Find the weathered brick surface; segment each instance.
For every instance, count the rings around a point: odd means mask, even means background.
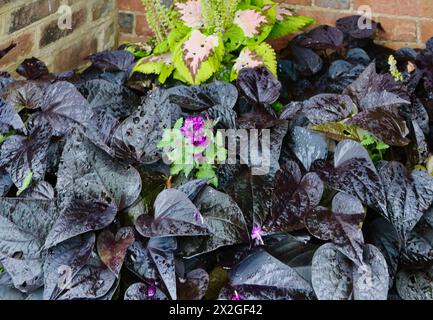
[[[11,23],[9,29],[9,33],[12,33],[32,24],[33,23],[54,13],[58,10],[59,4],[59,0],[45,1],[47,0],[37,0],[29,3],[19,8],[11,14]]]
[[[6,66],[14,62],[18,58],[24,58],[29,56],[34,46],[34,36],[31,32],[27,34],[23,34],[13,39],[8,40],[0,44],[0,49],[7,47],[12,41],[18,45],[16,47],[0,60],[0,71]]]
[[[316,6],[320,7],[338,9],[350,9],[351,3],[351,1],[349,0],[316,0],[315,3]]]
[[[72,22],[71,29],[65,29],[63,30],[58,27],[58,20],[57,18],[51,21],[49,24],[42,28],[42,32],[40,42],[39,41],[40,49],[58,40],[63,37],[67,36],[74,32],[79,28],[86,22],[87,14],[87,8],[81,8],[81,9],[73,13],[72,18]]]
[[[22,60],[33,56],[42,60],[47,63],[51,71],[56,72],[78,67],[85,62],[84,58],[97,51],[112,49],[117,46],[118,24],[118,17],[117,0],[0,0],[0,48],[7,46],[13,41],[17,43],[17,47],[12,50],[7,56],[0,60],[0,71],[14,71],[16,67]],[[64,18],[65,11],[57,12],[61,4],[69,4],[72,14],[72,29],[61,30],[58,26],[59,18]]]

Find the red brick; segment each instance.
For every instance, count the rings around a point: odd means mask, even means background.
[[[425,45],[420,43],[408,42],[389,41],[378,41],[378,43],[392,49],[397,50],[401,48],[408,47],[412,48],[419,49],[425,48]]]
[[[374,14],[378,14],[383,13],[392,15],[403,16],[426,17],[433,17],[433,0],[367,0],[354,0],[353,6],[355,10],[362,5],[366,5],[370,6]]]
[[[153,34],[147,23],[146,17],[143,15],[136,15],[135,20],[136,20],[135,31],[136,35],[141,36],[152,36]]]
[[[142,4],[141,0],[118,0],[118,6],[119,10],[137,12],[143,12],[145,11],[143,3]]]
[[[315,6],[324,7],[324,8],[343,9],[350,9],[350,4],[351,6],[350,0],[316,0],[315,2]]]
[[[0,69],[2,69],[6,66],[30,56],[32,49],[34,45],[34,35],[31,33],[25,34],[17,37],[4,43],[0,44],[0,48],[2,49],[8,46],[12,41],[18,45],[13,49],[5,56],[0,60]]]
[[[336,20],[337,20],[348,15],[347,13],[335,12],[318,10],[302,8],[302,9],[295,10],[297,14],[307,16],[312,18],[316,20],[316,24],[313,25],[309,28],[313,28],[319,25],[323,24],[333,26],[335,26]]]
[[[433,21],[429,20],[422,20],[421,19],[420,24],[421,42],[425,43],[428,40],[432,37],[433,37]]]
[[[312,0],[276,0],[279,2],[284,2],[284,3],[300,5],[308,6],[312,5]]]
[[[50,2],[43,0],[38,0],[38,1],[27,4],[21,7],[15,11],[11,14],[11,23],[9,27],[9,33],[12,33],[25,27],[52,14],[56,13],[60,4],[59,0],[54,0]]]
[[[61,71],[70,70],[78,67],[84,63],[86,58],[93,53],[97,51],[97,38],[89,38],[87,39],[80,39],[83,40],[70,46],[60,51],[56,51],[56,56],[54,62],[53,71],[57,72]]]
[[[385,31],[384,33],[380,33],[380,38],[386,40],[398,41],[407,42],[417,42],[417,28],[416,21],[411,19],[401,19],[395,18],[381,17],[379,18],[375,18],[375,22],[376,21],[380,22]]]

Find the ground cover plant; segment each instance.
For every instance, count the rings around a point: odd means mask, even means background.
[[[90,55],[87,69],[53,74],[41,60],[27,59],[17,69],[21,80],[1,72],[0,85],[0,299],[121,299],[132,300],[201,299],[433,299],[433,177],[432,138],[433,94],[433,41],[427,42],[425,50],[404,49],[393,51],[372,42],[381,25],[374,23],[372,30],[358,30],[356,16],[339,19],[335,26],[317,26],[294,37],[276,59],[275,71],[264,63],[239,69],[233,82],[216,72],[195,78],[174,63],[169,74],[159,64],[151,74],[143,73],[144,58],[154,56],[159,43],[146,52],[147,43]],[[263,143],[250,150],[242,163],[223,164],[229,148],[218,134],[219,129],[267,129],[270,135],[270,160],[267,174],[253,174],[258,165],[252,153],[265,151]],[[226,65],[231,69],[249,43],[245,38]],[[195,161],[186,165],[167,164],[164,158],[183,159],[188,153]],[[250,3],[245,7],[259,13],[271,2]],[[155,27],[159,42],[171,37]],[[177,150],[175,142],[190,146],[189,153]],[[261,26],[271,34],[276,24]],[[198,160],[205,158],[215,160],[212,166]],[[188,4],[176,6],[182,12]],[[189,17],[187,23],[196,22],[195,17]]]

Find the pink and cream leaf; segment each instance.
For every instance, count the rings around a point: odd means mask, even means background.
[[[246,10],[241,10],[237,11],[235,16],[234,23],[240,27],[244,33],[245,37],[253,37],[259,34],[261,25],[267,23],[267,18],[255,9],[248,9]]]
[[[199,28],[203,27],[204,23],[201,11],[202,9],[200,0],[190,0],[184,3],[180,3],[180,2],[175,4],[177,10],[180,14],[180,20],[182,20],[186,26],[193,28]]]

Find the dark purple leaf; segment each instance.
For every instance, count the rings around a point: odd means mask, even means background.
[[[375,107],[377,108],[368,109],[354,116],[346,122],[349,124],[355,125],[371,133],[387,144],[393,146],[406,146],[410,141],[407,137],[409,133],[409,130],[404,119],[399,115],[397,109],[383,108]]]
[[[353,15],[355,16],[350,16],[338,19],[336,23],[336,27],[344,33],[344,35],[349,36],[356,39],[365,39],[372,38],[377,31],[382,29],[381,25],[369,19],[369,18],[358,15]],[[364,27],[360,29],[360,25]],[[369,26],[365,28],[365,26]]]
[[[41,102],[43,98],[44,92],[43,86],[35,82],[27,81],[16,81],[8,86],[2,96],[9,103],[13,106],[16,111],[20,111],[24,108],[29,109],[36,109],[41,107]]]
[[[387,262],[388,270],[392,282],[396,274],[400,258],[401,245],[399,236],[393,225],[386,219],[382,217],[378,217],[374,221],[367,225],[366,242],[371,243],[377,247],[385,258]]]
[[[24,128],[24,124],[17,112],[12,105],[0,99],[0,130],[5,131],[6,131],[10,128],[17,129],[15,130],[20,130]]]
[[[290,47],[292,53],[296,68],[300,73],[307,76],[314,75],[320,72],[323,66],[323,60],[311,49],[292,44]]]
[[[386,262],[379,250],[375,247],[371,245],[366,245],[363,255],[363,264],[355,265],[351,260],[344,256],[334,244],[329,243],[320,247],[316,252],[313,258],[312,267],[312,283],[316,294],[319,300],[349,300],[353,299],[360,300],[386,300],[388,293],[389,277]]]
[[[152,238],[146,242],[141,242],[137,241],[129,247],[127,255],[126,266],[139,277],[143,280],[150,283],[158,283],[162,280],[165,288],[169,293],[172,299],[176,299],[177,296],[175,267],[174,256],[174,251],[177,247],[177,240],[173,237],[161,237],[157,238]]]
[[[257,175],[252,174],[251,169],[245,166],[236,174],[236,176],[232,182],[223,189],[230,195],[242,211],[249,229],[250,229],[255,225],[262,225],[271,211],[272,204],[271,199],[273,184],[271,177],[267,176]]]
[[[24,77],[29,80],[33,80],[42,78],[49,75],[49,71],[45,63],[33,57],[23,61],[17,68],[16,71],[18,74]]]
[[[202,299],[206,293],[208,287],[209,281],[209,275],[205,270],[201,269],[196,269],[186,274],[186,279],[178,280],[177,284],[178,296],[178,300],[202,300]]]
[[[259,251],[249,256],[233,268],[230,274],[230,285],[233,294],[235,289],[240,294],[240,299],[257,300],[265,299],[282,300],[309,299],[314,299],[314,294],[311,285],[305,280],[295,271],[291,268],[264,251]]]
[[[326,25],[322,25],[302,34],[294,39],[299,45],[304,47],[309,48],[316,50],[337,49],[341,48],[343,46],[344,36],[343,32],[337,28]]]
[[[207,180],[203,179],[195,179],[193,180],[187,181],[186,183],[178,187],[177,189],[187,195],[190,200],[194,201],[198,194],[204,189],[208,182]]]
[[[196,216],[201,213],[194,204],[188,199],[187,195],[180,191],[173,189],[167,189],[160,193],[156,199],[154,205],[155,212],[154,217],[147,215],[142,215],[137,218],[135,225],[140,234],[146,237],[183,236],[207,235],[211,233],[206,223],[202,223]]]
[[[192,86],[176,86],[167,90],[168,99],[172,104],[176,105],[186,111],[200,112],[205,111],[218,106],[221,106],[225,109],[232,109],[237,101],[238,95],[236,87],[229,83],[219,81],[215,81],[208,84]]]
[[[272,104],[277,100],[280,94],[281,84],[267,68],[263,67],[257,67],[255,68],[246,68],[240,71],[236,83],[240,91],[241,95],[245,97],[250,103],[257,104]]]
[[[148,94],[142,106],[141,106],[117,128],[112,138],[111,145],[114,150],[116,157],[123,160],[129,160],[138,161],[144,163],[153,163],[161,159],[162,155],[162,150],[158,148],[158,144],[162,138],[164,129],[169,129],[180,116],[180,108],[169,102],[167,92],[162,89],[156,89]]]
[[[383,165],[380,169],[379,173],[382,180],[384,188],[386,192],[387,206],[384,216],[393,224],[402,240],[406,239],[407,235],[415,226],[425,212],[433,203],[433,177],[426,172],[422,171],[416,171],[410,172],[405,168],[403,164],[393,161]]]
[[[75,87],[75,86],[67,82],[57,82],[47,87],[44,93],[43,99],[41,101],[41,111],[31,116],[30,121],[33,126],[42,125],[48,123],[53,129],[54,134],[60,136],[64,135],[73,127],[77,125],[83,128],[87,126],[92,113],[88,103]]]
[[[103,298],[110,290],[116,282],[116,277],[100,260],[97,256],[92,256],[84,267],[80,269],[72,279],[70,284],[66,290],[59,295],[57,299],[62,300],[89,299],[94,299]]]
[[[402,269],[397,275],[396,282],[396,286],[398,294],[405,300],[433,300],[433,271],[432,267],[420,270],[412,269]]]
[[[348,94],[361,110],[377,107],[401,105],[402,104],[408,104],[410,99],[408,95],[402,91],[402,85],[396,82],[390,74],[378,74],[376,71],[376,63],[374,62],[368,66],[360,76],[345,89],[344,94]]]
[[[0,154],[0,167],[4,167],[10,176],[17,188],[21,188],[26,177],[31,173],[33,182],[34,181],[42,180],[45,174],[47,162],[47,151],[49,146],[51,135],[49,128],[38,127],[31,132],[29,137],[25,137],[16,135],[10,137],[1,145]]]
[[[97,250],[102,262],[118,277],[123,264],[124,259],[128,248],[135,240],[134,235],[134,229],[131,227],[123,227],[118,230],[116,234],[113,234],[111,231],[107,230],[102,231],[98,236],[97,241]]]
[[[303,165],[306,170],[309,171],[311,165],[315,160],[320,159],[326,159],[328,151],[327,143],[323,137],[319,134],[302,127],[295,127],[292,132],[291,135],[290,147],[292,151]]]
[[[325,162],[321,165],[317,164],[315,170],[322,180],[328,184],[332,189],[350,194],[360,199],[362,203],[368,205],[379,212],[386,213],[386,200],[384,187],[375,167],[366,150],[358,143],[352,140],[344,140],[338,144],[334,154],[334,166],[332,167]]]
[[[134,62],[134,56],[130,52],[123,50],[116,50],[114,51],[105,51],[94,54],[88,57],[94,66],[105,72],[112,72],[121,71],[129,73]]]
[[[132,114],[140,104],[140,97],[130,90],[123,86],[101,79],[96,79],[85,82],[77,88],[87,100],[91,109],[95,112],[102,112],[110,114],[117,118],[126,118]]]
[[[24,191],[22,195],[22,197],[30,199],[39,200],[49,200],[53,201],[55,198],[55,193],[54,189],[51,185],[51,184],[45,181],[40,181]]]
[[[11,257],[17,255],[27,259],[39,258],[41,255],[41,250],[47,236],[54,222],[56,213],[54,209],[51,201],[32,200],[16,198],[0,198],[0,234],[2,235],[0,241],[0,258]]]
[[[2,263],[5,269],[11,277],[15,288],[19,289],[21,292],[28,293],[33,292],[39,288],[43,286],[43,278],[42,263],[41,259],[18,259],[9,257],[2,260]]]
[[[283,167],[276,175],[274,185],[274,190],[272,194],[272,216],[268,218],[265,224],[266,229],[270,231],[276,231],[280,232],[299,229],[302,225],[305,214],[314,209],[319,203],[323,194],[324,186],[322,181],[316,173],[308,173],[300,180],[299,173],[290,172]]]
[[[303,102],[302,106],[298,104],[299,110],[293,110],[294,104],[289,104],[279,117],[282,119],[290,119],[299,114],[305,115],[313,124],[318,124],[342,120],[348,117],[354,106],[353,101],[347,95],[331,94],[319,94]]]
[[[68,204],[64,210],[60,214],[47,237],[44,247],[49,248],[64,241],[85,233],[91,231],[99,230],[108,226],[114,219],[117,213],[117,207],[113,204],[109,205],[105,203],[93,201],[74,200]]]
[[[95,237],[94,233],[88,233],[72,238],[48,250],[44,263],[43,269],[44,273],[44,299],[49,300],[56,299],[61,292],[69,286],[71,281],[77,273],[86,264],[90,257],[95,243]]]
[[[3,197],[10,189],[13,185],[13,183],[9,175],[4,169],[0,169],[0,197]]]
[[[202,239],[198,248],[196,254],[206,253],[217,249],[221,247],[226,246],[249,242],[249,231],[246,224],[244,216],[241,210],[229,195],[216,190],[208,186],[198,195],[194,202],[203,219],[204,225],[206,225],[210,234]]]
[[[90,141],[84,134],[76,130],[68,139],[64,148],[58,171],[56,190],[61,200],[65,203],[70,199],[77,198],[92,201],[114,202],[120,210],[130,206],[137,200],[141,190],[141,179],[137,170],[133,167],[122,164],[108,154]]]
[[[314,236],[322,240],[330,240],[338,247],[340,251],[355,263],[362,263],[364,240],[361,227],[365,217],[364,209],[360,201],[356,198],[347,194],[340,192],[335,195],[332,202],[332,210],[322,207],[318,207],[314,209],[305,216],[305,224],[309,232]]]

